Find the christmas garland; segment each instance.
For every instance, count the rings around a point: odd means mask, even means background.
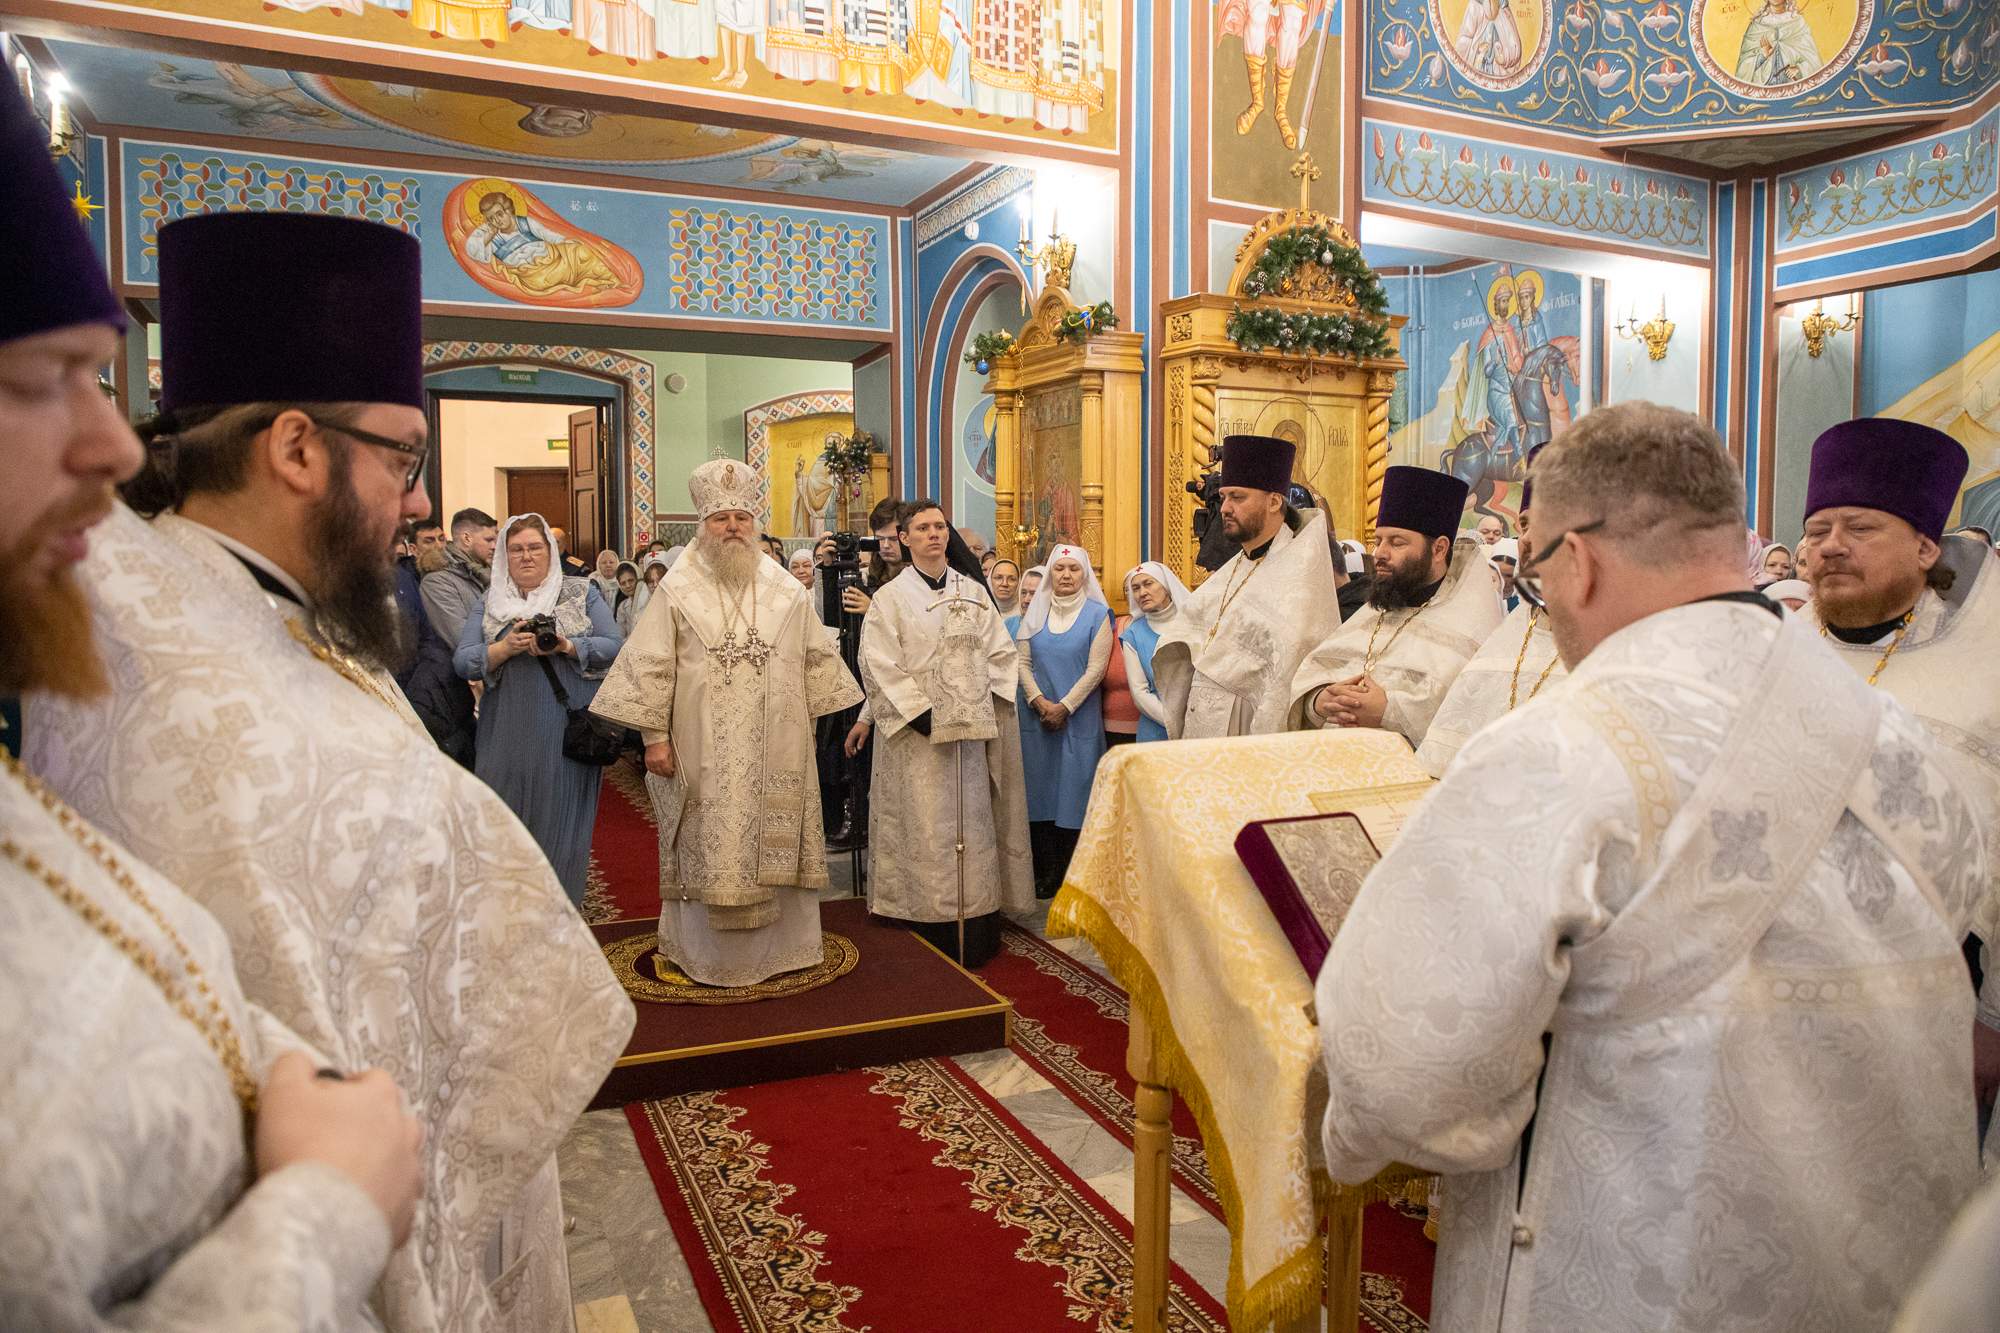
[[[1289,312],[1267,307],[1239,308],[1234,309],[1225,330],[1242,351],[1257,353],[1273,347],[1281,352],[1368,359],[1388,354],[1391,347],[1386,323],[1342,313]]]
[[[871,433],[857,432],[853,436],[828,440],[820,457],[826,464],[828,471],[838,478],[849,480],[866,475],[870,469],[875,440]]]
[[[1251,299],[1283,295],[1294,274],[1303,264],[1318,264],[1357,306],[1359,313],[1320,313],[1238,305],[1227,323],[1226,332],[1240,349],[1254,354],[1272,348],[1285,353],[1367,359],[1388,354],[1391,347],[1387,322],[1373,317],[1387,313],[1388,299],[1379,279],[1356,246],[1341,239],[1323,226],[1310,225],[1273,235],[1244,280],[1241,294]]]
[[[1384,314],[1388,308],[1388,299],[1378,276],[1367,263],[1358,246],[1346,242],[1324,227],[1311,224],[1272,236],[1244,281],[1242,295],[1251,299],[1285,295],[1286,284],[1302,264],[1311,262],[1327,270],[1361,310],[1372,315]]]
[[[964,355],[963,360],[982,374],[989,372],[993,363],[1005,356],[1013,354],[1015,347],[1014,335],[1004,330],[991,330],[977,335],[971,340],[970,349]]]
[[[1055,331],[1056,338],[1061,341],[1084,342],[1098,333],[1117,328],[1118,318],[1112,305],[1107,301],[1100,301],[1093,306],[1069,311],[1063,317]]]

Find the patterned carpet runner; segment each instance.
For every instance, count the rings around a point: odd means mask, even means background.
[[[920,1060],[886,1067],[666,1099],[626,1108],[646,1162],[714,1327],[722,1333],[1018,1333],[1077,1328],[1109,1333],[1129,1327],[1130,1235],[1128,1223],[1035,1140],[1003,1107],[948,1061]],[[1168,1322],[1174,1333],[1219,1333],[1225,1326],[1220,1306],[1176,1268]]]
[[[1129,1326],[1130,1225],[950,1060],[916,1062],[634,1104],[626,1108],[652,1179],[716,1330],[727,1333],[1021,1333],[1077,1328],[1110,1332]],[[1017,1006],[1013,1049],[1026,1063],[1122,1143],[1131,1144],[1133,1083],[1124,1067],[1128,997],[1114,982],[1028,931],[1009,925],[1001,952],[979,976]],[[657,838],[641,772],[623,762],[608,769],[599,807],[585,916],[593,922],[647,917],[657,914]],[[1378,1203],[1364,1215],[1363,1333],[1425,1333],[1435,1247],[1423,1237],[1421,1210]],[[1173,1180],[1187,1196],[1219,1218],[1221,1210],[1192,1115],[1176,1101]],[[1219,1304],[1176,1267],[1170,1326],[1180,1333],[1219,1333],[1227,1324]]]
[[[1134,1085],[1125,1067],[1128,1008],[1127,993],[1106,977],[1032,933],[1010,924],[1003,929],[1001,953],[981,972],[982,980],[1016,1004],[1013,1047],[1018,1055],[1123,1143],[1131,1145]],[[1377,1203],[1364,1210],[1362,1299],[1363,1327],[1371,1333],[1416,1333],[1427,1328],[1436,1246],[1423,1236],[1424,1210],[1409,1205]],[[1173,1183],[1217,1217],[1223,1216],[1192,1115],[1177,1097],[1174,1108]]]
[[[661,910],[658,885],[658,836],[642,770],[623,759],[606,768],[595,826],[582,915],[588,924],[659,916]]]

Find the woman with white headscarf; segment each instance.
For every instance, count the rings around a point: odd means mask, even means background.
[[[1783,544],[1774,542],[1763,546],[1758,557],[1758,568],[1753,575],[1752,586],[1759,589],[1779,581],[1792,579],[1796,573],[1790,549]]]
[[[461,677],[486,682],[480,704],[475,772],[506,802],[540,845],[573,903],[581,907],[602,773],[598,767],[577,763],[561,754],[568,713],[557,692],[558,683],[571,708],[586,709],[623,641],[611,612],[588,577],[561,575],[548,524],[539,514],[511,516],[502,527],[487,592],[468,615],[453,659]]]
[[[1036,725],[1023,727],[1022,741],[1030,832],[1039,897],[1052,897],[1059,887],[1082,826],[1095,769],[1105,749],[1100,690],[1113,647],[1112,615],[1082,547],[1058,545],[1049,554],[1046,577],[1022,617],[1015,634],[1020,660],[1021,691]]]
[[[1121,652],[1131,693],[1141,715],[1135,738],[1142,742],[1169,739],[1165,723],[1165,707],[1157,691],[1152,664],[1162,631],[1178,615],[1190,592],[1171,570],[1162,563],[1148,561],[1134,568],[1125,579],[1127,599],[1134,612],[1121,634]]]

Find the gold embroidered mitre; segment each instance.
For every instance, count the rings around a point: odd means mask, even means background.
[[[689,480],[689,492],[698,518],[704,519],[717,512],[739,510],[758,515],[762,508],[760,479],[757,471],[740,460],[715,458],[692,471]]]

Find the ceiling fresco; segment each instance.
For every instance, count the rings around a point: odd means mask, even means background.
[[[968,165],[959,159],[637,115],[608,113],[521,100],[198,59],[175,54],[51,41],[48,46],[85,107],[99,123],[267,140],[284,146],[416,153],[477,163],[567,167],[684,185],[746,188],[850,202],[904,207]]]

